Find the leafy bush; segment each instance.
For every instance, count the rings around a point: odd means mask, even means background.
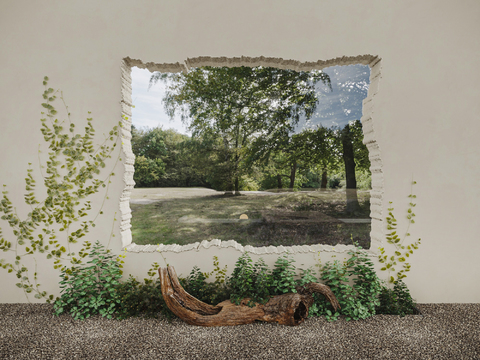
[[[231,289],[231,297],[232,302],[238,305],[242,299],[247,298],[252,299],[248,302],[248,306],[253,307],[255,302],[263,304],[267,303],[271,296],[285,294],[283,293],[296,293],[295,287],[299,283],[294,280],[295,274],[295,267],[291,264],[296,261],[292,259],[287,255],[278,258],[275,264],[275,269],[271,272],[261,257],[253,266],[252,260],[246,252],[237,261],[236,266],[228,283]]]
[[[255,281],[255,285],[256,293],[255,295],[260,303],[266,303],[270,298],[273,291],[274,284],[274,280],[270,271],[262,258],[260,258],[254,265],[256,276]]]
[[[257,191],[261,188],[260,187],[259,183],[253,178],[248,176],[241,176],[239,180],[239,187],[241,191]]]
[[[272,273],[273,285],[272,292],[276,295],[287,293],[296,293],[295,287],[297,283],[294,279],[296,274],[295,267],[292,263],[296,261],[286,255],[278,258],[275,264],[275,268]]]
[[[185,291],[196,298],[201,301],[209,304],[214,305],[229,298],[229,294],[228,289],[224,288],[217,283],[211,283],[206,281],[207,277],[204,273],[202,273],[198,267],[194,266],[189,276],[185,279],[179,279],[180,283],[184,287]]]
[[[352,286],[348,285],[349,278],[345,266],[337,260],[331,262],[327,262],[323,268],[323,272],[321,278],[327,286],[329,286],[337,299],[341,307],[342,308],[334,313],[332,306],[327,302],[325,298],[321,297],[317,303],[318,312],[325,315],[328,321],[332,321],[337,320],[340,314],[347,316],[347,321],[351,318],[357,320],[361,316],[365,318],[366,309],[360,302],[356,300],[355,292]]]
[[[311,269],[303,273],[301,280],[297,281],[293,278],[296,276],[295,267],[292,263],[296,261],[286,255],[278,258],[275,264],[275,269],[271,272],[261,257],[253,266],[252,260],[246,252],[237,261],[236,266],[231,277],[228,282],[231,289],[231,300],[238,305],[243,298],[251,298],[248,306],[254,306],[254,302],[265,304],[273,296],[288,293],[296,293],[295,286],[304,284],[311,281],[316,281],[316,278],[311,275]]]
[[[347,321],[363,319],[376,314],[389,314],[403,316],[416,313],[415,304],[405,284],[400,280],[396,282],[393,290],[381,285],[368,254],[355,242],[356,249],[349,251],[350,258],[341,263],[337,260],[325,264],[321,269],[321,280],[330,287],[342,307],[336,312],[322,295],[313,294],[314,302],[309,309],[309,317],[325,315],[328,321],[335,321],[343,314]],[[314,271],[310,268],[306,270],[301,269],[300,280],[294,280],[295,272],[294,260],[287,254],[277,259],[274,270],[270,271],[262,258],[254,264],[247,252],[238,259],[231,278],[226,277],[227,267],[220,269],[218,259],[214,255],[214,270],[209,273],[202,273],[198,267],[194,267],[187,278],[179,278],[180,283],[189,294],[206,303],[214,305],[228,299],[239,306],[241,300],[249,298],[247,305],[253,307],[256,303],[265,304],[273,296],[296,291],[294,286],[302,286],[311,282],[318,282]],[[148,318],[156,317],[161,312],[169,321],[175,316],[166,305],[162,295],[160,279],[152,280],[144,279],[146,284],[141,284],[131,276],[126,282],[114,286],[115,300],[109,308],[109,319],[113,314],[118,321],[133,316],[143,315]],[[148,273],[152,279],[159,266],[156,262]],[[94,292],[82,287],[76,290],[88,296]],[[83,276],[77,276],[77,280],[87,279],[86,284],[91,286],[93,282],[87,282],[91,272]],[[215,282],[207,282],[207,278],[215,274]],[[64,296],[63,301],[80,296],[72,294],[68,297]],[[83,304],[88,303],[83,299]]]
[[[372,188],[371,185],[371,175],[369,172],[365,171],[356,171],[356,181],[357,189],[360,190],[369,190]]]
[[[221,302],[230,298],[231,291],[226,282],[226,276],[227,266],[221,270],[219,266],[218,257],[214,255],[214,270],[209,273],[202,273],[198,267],[195,265],[187,279],[179,278],[180,283],[185,290],[187,292],[191,295],[202,301],[212,305],[216,305]],[[215,274],[215,280],[213,283],[205,281],[213,274]]]
[[[299,286],[303,286],[311,282],[315,283],[319,281],[317,279],[315,276],[315,271],[312,269],[310,268],[306,270],[300,269],[302,271],[301,275],[301,279],[297,282]]]
[[[400,279],[395,282],[393,290],[383,286],[379,297],[380,304],[377,306],[376,311],[377,314],[395,315],[400,315],[402,318],[406,315],[412,315],[417,313],[415,300],[413,300],[407,287],[405,283]]]
[[[147,318],[156,318],[159,313],[163,314],[169,321],[176,316],[171,311],[168,307],[167,307],[161,292],[161,285],[159,277],[154,284],[142,284],[130,275],[129,279],[124,283],[117,286],[116,289],[119,299],[121,300],[117,307],[116,320],[122,320],[134,316],[138,317],[142,314]]]
[[[108,255],[109,251],[102,250],[103,246],[97,241],[89,255],[89,257],[94,258],[86,263],[94,264],[88,267],[68,269],[62,268],[60,277],[64,281],[60,281],[63,294],[60,299],[57,299],[54,304],[55,315],[60,315],[61,313],[69,311],[75,319],[85,319],[92,315],[99,313],[104,317],[111,318],[117,304],[121,302],[115,289],[115,285],[119,284],[116,280],[121,277],[121,272],[118,261],[111,260],[115,255]]]
[[[378,277],[374,269],[374,265],[366,252],[362,250],[358,243],[354,242],[356,249],[348,252],[351,256],[347,263],[347,271],[349,275],[354,277],[354,288],[356,291],[358,300],[366,307],[370,315],[375,315],[375,307],[380,304],[378,299],[381,289],[380,279]]]
[[[328,262],[323,266],[321,280],[324,280],[325,285],[329,286],[339,302],[341,309],[333,313],[333,307],[324,298],[317,295],[314,296],[315,302],[311,312],[312,315],[325,315],[328,321],[332,321],[337,320],[340,315],[345,315],[347,321],[352,320],[364,319],[375,314],[375,308],[380,304],[378,297],[381,291],[380,281],[374,270],[374,266],[367,255],[357,243],[355,243],[356,249],[349,252],[350,258],[341,264],[338,260],[332,262]],[[349,285],[351,277],[353,280],[354,286]]]
[[[230,298],[233,303],[239,305],[242,299],[247,298],[251,299],[247,305],[253,307],[255,302],[265,304],[270,299],[270,289],[274,286],[267,267],[262,258],[253,267],[252,262],[253,262],[248,253],[244,253],[237,261],[231,277],[227,282],[228,285],[231,289],[231,294]]]
[[[309,168],[305,174],[305,179],[303,185],[302,183],[302,188],[320,188],[321,186],[321,174],[311,169],[310,170]]]
[[[158,186],[158,181],[161,176],[165,174],[165,165],[161,159],[151,159],[144,156],[136,156],[134,166],[135,170],[134,175],[134,179],[136,187],[154,187]]]

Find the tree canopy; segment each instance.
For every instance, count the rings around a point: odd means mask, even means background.
[[[169,74],[156,73],[151,76],[150,85],[160,80],[172,82],[163,100],[167,114],[173,119],[176,111],[180,111],[182,120],[192,132],[194,138],[202,137],[217,140],[217,144],[221,142],[222,146],[216,148],[218,158],[223,160],[224,165],[223,170],[227,172],[225,190],[234,190],[239,193],[239,178],[247,172],[244,161],[248,158],[250,162],[258,160],[271,152],[289,148],[292,144],[291,137],[302,113],[308,118],[313,115],[318,102],[315,92],[315,85],[319,80],[330,86],[330,77],[321,71],[299,72],[268,67],[202,67],[193,69],[187,73]]]

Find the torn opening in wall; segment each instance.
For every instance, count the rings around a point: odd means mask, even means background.
[[[122,111],[128,118],[123,145],[126,156],[125,189],[122,198],[122,241],[124,247],[132,243],[132,221],[135,244],[177,244],[176,250],[192,248],[191,244],[213,239],[236,240],[236,246],[271,247],[276,246],[306,248],[314,244],[334,245],[351,243],[351,236],[366,249],[374,239],[375,221],[381,219],[381,166],[378,147],[374,140],[371,113],[371,102],[378,86],[380,60],[372,55],[307,63],[261,58],[205,58],[187,59],[184,64],[152,64],[126,58],[123,65]],[[171,116],[183,106],[184,123],[189,124],[190,134],[161,128],[141,131],[142,125],[130,129],[132,97],[132,67],[154,71],[153,79],[169,81],[170,95],[163,98]],[[347,93],[365,93],[360,99],[364,112],[357,115],[357,121],[348,121],[348,108],[340,118],[331,99],[316,114],[323,118],[323,125],[314,120],[318,93],[308,91],[308,85],[321,85],[310,89],[324,89],[324,95],[332,91],[332,77],[336,92],[343,90],[343,102]],[[167,153],[177,137],[175,152],[184,156],[191,175],[175,179],[171,176],[152,176],[152,169],[163,175],[173,171]],[[371,70],[365,81],[345,80],[338,82],[339,69],[352,68]],[[347,139],[352,146],[353,184],[352,172],[345,174],[349,151],[343,151]],[[337,162],[326,154],[326,149],[336,150]],[[164,152],[163,160],[155,151]],[[335,177],[334,169],[344,177]],[[138,158],[133,157],[132,144]],[[329,134],[330,142],[322,141]],[[373,220],[370,230],[370,215]],[[134,189],[134,175],[137,185]]]

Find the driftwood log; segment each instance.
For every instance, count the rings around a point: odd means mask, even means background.
[[[159,268],[162,294],[166,304],[173,313],[188,324],[203,326],[226,326],[248,324],[257,320],[269,322],[276,322],[283,325],[295,326],[301,324],[308,316],[308,310],[314,301],[312,294],[317,293],[323,294],[336,310],[340,307],[339,303],[329,287],[325,285],[316,283],[309,283],[302,287],[296,287],[297,293],[289,293],[271,297],[269,301],[264,305],[256,303],[254,307],[247,307],[248,299],[243,299],[240,305],[236,305],[228,299],[214,306],[205,303],[188,294],[181,286],[173,266],[166,268]]]

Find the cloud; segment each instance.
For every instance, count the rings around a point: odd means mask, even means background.
[[[149,70],[132,67],[132,101],[135,106],[132,110],[132,121],[135,127],[140,128],[154,128],[160,126],[166,129],[172,128],[183,134],[190,134],[182,123],[179,115],[172,122],[165,112],[162,101],[167,86],[162,82],[158,82],[148,90],[150,78],[152,74]]]

